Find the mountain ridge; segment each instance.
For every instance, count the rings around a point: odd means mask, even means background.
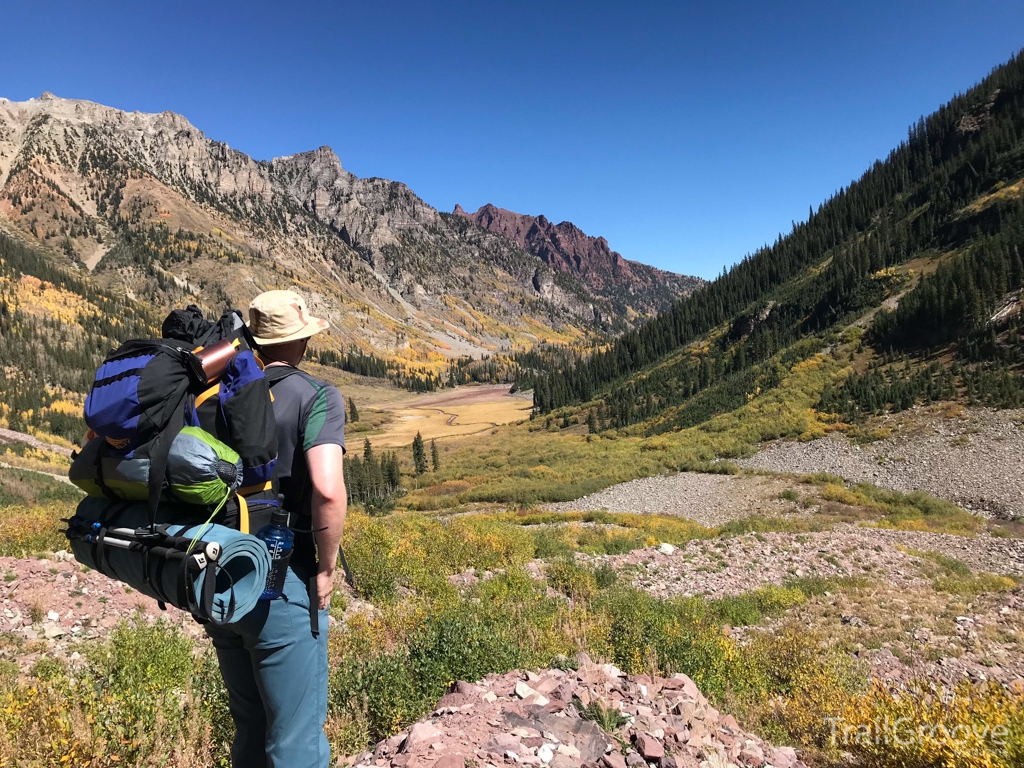
[[[207,136],[185,117],[172,112],[127,112],[87,101],[64,99],[48,93],[23,103],[0,98],[0,224],[24,241],[85,267],[99,283],[162,308],[190,301],[213,310],[225,305],[242,306],[259,290],[291,287],[306,293],[313,308],[329,317],[334,331],[324,342],[335,350],[359,349],[440,374],[450,359],[526,348],[540,341],[570,342],[629,328],[640,314],[591,291],[576,276],[554,269],[513,241],[433,208],[400,181],[354,176],[330,147],[260,161]]]
[[[628,306],[639,304],[646,314],[654,314],[667,309],[676,301],[704,283],[702,279],[670,272],[638,262],[625,259],[621,254],[612,250],[604,237],[588,235],[569,220],[555,224],[542,215],[521,214],[487,203],[471,214],[456,204],[452,214],[465,217],[487,230],[501,234],[537,256],[550,266],[568,274],[578,276],[589,289],[613,302],[622,312]]]

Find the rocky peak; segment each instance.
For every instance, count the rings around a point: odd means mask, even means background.
[[[345,169],[337,153],[327,146],[263,162],[208,137],[178,113],[125,112],[88,101],[46,95],[23,102],[0,100],[0,225],[53,252],[62,252],[108,283],[120,282],[135,295],[159,304],[179,301],[176,291],[211,294],[215,301],[235,300],[254,284],[279,284],[279,275],[321,288],[320,300],[334,327],[343,327],[342,307],[362,306],[361,320],[351,320],[342,344],[392,351],[398,336],[414,340],[420,350],[441,350],[448,355],[483,354],[507,347],[517,333],[528,343],[538,327],[619,330],[633,323],[636,315],[586,287],[577,272],[523,248],[527,236],[507,237],[469,223],[465,217],[442,215],[400,181],[359,177]],[[473,318],[481,312],[502,326],[494,334]],[[159,241],[164,230],[175,240],[173,247]],[[170,276],[177,289],[166,289]]]
[[[633,311],[645,314],[662,311],[703,282],[699,279],[667,272],[625,259],[610,248],[605,238],[588,235],[571,222],[565,221],[555,225],[544,215],[535,216],[520,214],[487,203],[472,214],[456,204],[453,214],[469,219],[485,229],[503,235],[537,256],[555,269],[579,277],[589,289],[618,303],[623,312],[628,307]]]

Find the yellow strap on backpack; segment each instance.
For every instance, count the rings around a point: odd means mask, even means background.
[[[267,491],[272,489],[273,485],[272,481],[266,481],[265,483],[248,486],[240,488],[237,492],[240,496],[242,495],[247,496],[255,493]]]
[[[249,533],[249,516],[247,503],[245,497],[241,495],[237,495],[237,499],[239,510],[239,529],[241,533]]]
[[[195,404],[195,408],[199,408],[206,401],[217,394],[220,389],[220,384],[219,381],[213,385],[196,397]]]

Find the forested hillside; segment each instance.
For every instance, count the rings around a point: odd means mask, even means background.
[[[976,86],[911,127],[907,139],[857,180],[814,210],[786,236],[751,255],[671,309],[591,356],[554,353],[534,356],[520,384],[533,387],[538,414],[600,398],[588,416],[599,428],[648,422],[648,434],[690,426],[741,405],[757,393],[778,385],[789,366],[837,342],[839,332],[851,324],[868,329],[864,339],[877,356],[841,390],[827,389],[822,406],[852,417],[887,406],[904,407],[920,398],[966,396],[996,406],[1022,403],[1021,377],[1010,374],[1022,363],[1020,290],[1024,282],[1024,55],[1017,56]],[[926,365],[941,359],[953,367]]]
[[[108,351],[127,338],[157,335],[159,322],[145,306],[96,287],[91,281],[54,265],[49,258],[0,233],[0,360],[4,366],[0,382],[0,426],[31,433],[42,432],[76,442],[85,431],[81,407],[97,367]]]

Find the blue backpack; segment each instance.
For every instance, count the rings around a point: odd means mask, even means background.
[[[204,519],[213,511],[219,522],[246,532],[255,527],[249,519],[249,499],[267,519],[277,503],[273,477],[277,454],[276,426],[268,383],[253,353],[254,343],[238,312],[227,312],[215,324],[204,320],[176,332],[176,338],[129,340],[108,355],[99,369],[85,404],[85,421],[95,436],[75,458],[68,477],[88,494],[114,500],[147,501],[150,524],[179,521],[182,505]],[[219,342],[228,342],[236,348],[216,382],[207,381],[194,353]],[[167,514],[161,514],[161,501],[166,503]]]

